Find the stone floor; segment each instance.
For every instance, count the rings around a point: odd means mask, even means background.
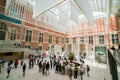
[[[38,72],[38,66],[36,65],[35,64],[34,68],[30,69],[29,70],[28,65],[27,66],[26,72],[26,76],[24,78],[22,75],[22,66],[21,68],[20,63],[17,69],[12,69],[11,72],[10,77],[8,79],[6,78],[7,74],[6,69],[7,71],[7,63],[6,63],[4,68],[2,68],[2,73],[0,75],[0,80],[69,80],[69,79],[68,75],[55,74],[55,73],[54,69],[50,69],[50,75],[46,76],[41,74],[41,73]],[[90,77],[87,77],[86,73],[83,77],[83,80],[104,80],[104,74],[105,68],[103,67],[104,65],[102,67],[102,63],[101,66],[95,65],[97,64],[92,64],[93,66],[90,66],[91,70],[90,73]],[[71,80],[81,80],[79,75],[78,79],[74,79],[74,78]],[[29,60],[24,60],[26,64],[27,64],[28,64],[28,61]],[[89,63],[90,65],[91,63],[89,61]],[[87,61],[86,62],[88,63]]]

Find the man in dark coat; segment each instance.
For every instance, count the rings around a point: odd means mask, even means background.
[[[23,69],[23,76],[25,76],[26,64],[24,62]]]
[[[76,78],[77,80],[78,70],[77,65],[76,67],[75,65],[74,72],[74,78]]]

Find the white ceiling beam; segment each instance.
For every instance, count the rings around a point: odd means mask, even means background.
[[[94,19],[92,11],[89,7],[87,1],[85,0],[74,0],[74,1],[78,7],[80,11],[81,10],[83,12],[86,17],[92,24],[93,25],[94,23]]]
[[[41,15],[50,10],[53,8],[54,8],[59,5],[66,1],[67,0],[62,0],[54,4],[46,9],[45,9],[41,12],[38,13],[37,16],[33,16],[36,17],[37,17]]]

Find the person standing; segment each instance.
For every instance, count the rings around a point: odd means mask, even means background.
[[[89,76],[90,67],[88,65],[86,66],[87,72],[87,76]]]
[[[7,74],[8,74],[6,78],[8,78],[11,70],[11,65],[9,65],[7,69]]]
[[[50,65],[52,70],[52,65],[53,65],[52,61],[52,57],[50,60]]]
[[[39,70],[39,74],[41,72],[42,64],[41,60],[38,64]]]
[[[83,80],[83,76],[84,70],[82,66],[80,68],[80,74],[81,80]]]
[[[25,76],[26,64],[24,62],[23,69],[23,76]]]
[[[68,73],[70,80],[72,80],[72,69],[70,68]]]
[[[32,69],[34,66],[34,59],[32,59],[31,64]]]
[[[75,65],[74,72],[74,78],[76,78],[77,80],[78,70],[77,65]]]
[[[47,75],[47,74],[51,73],[49,71],[49,62],[47,62],[46,67],[46,77]]]
[[[45,72],[46,65],[45,61],[42,65],[42,73],[44,76]]]
[[[58,73],[59,69],[59,64],[57,63],[56,62],[55,73]]]
[[[61,73],[61,63],[59,63],[59,70],[58,71],[60,75]]]

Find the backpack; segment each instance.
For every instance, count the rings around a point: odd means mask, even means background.
[[[80,70],[80,74],[81,76],[84,72],[83,68],[81,68]]]
[[[88,66],[87,70],[90,71],[90,68]]]

